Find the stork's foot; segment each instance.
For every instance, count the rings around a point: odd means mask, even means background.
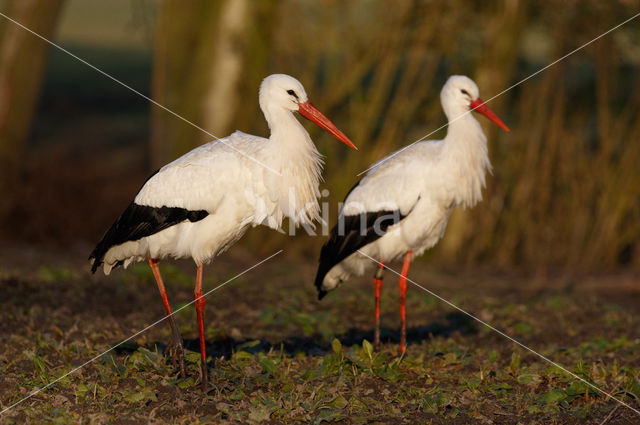
[[[402,358],[406,352],[406,304],[407,282],[407,277],[409,270],[412,255],[412,251],[408,251],[405,255],[401,274],[399,280],[400,309],[401,323],[401,333],[399,353]]]
[[[380,349],[380,329],[379,308],[379,298],[377,298],[376,303],[376,314],[374,326],[374,335],[373,346],[375,351],[379,351]]]
[[[184,361],[184,350],[183,345],[181,340],[176,342],[176,340],[172,339],[165,349],[164,352],[165,357],[171,353],[173,368],[177,370],[179,365],[180,376],[184,379],[186,377]]]
[[[399,356],[403,358],[406,353],[406,333],[404,329],[403,328],[401,335],[401,339],[399,349]]]
[[[383,276],[384,266],[381,260],[377,270],[374,276],[373,282],[375,299],[375,305],[374,328],[374,347],[375,351],[379,351],[380,347],[380,305],[381,291],[383,284]]]
[[[374,333],[374,337],[373,346],[375,351],[379,351],[380,349],[381,344],[380,343],[380,332],[379,325],[377,322],[376,325]]]
[[[208,367],[205,359],[201,359],[201,367],[202,375],[201,386],[201,390],[206,393],[208,386]]]

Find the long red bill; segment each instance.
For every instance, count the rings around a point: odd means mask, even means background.
[[[337,128],[333,123],[308,101],[299,103],[298,102],[299,108],[298,112],[305,117],[334,136],[334,137],[350,147],[357,150],[357,148],[344,133]]]
[[[487,106],[481,98],[477,98],[476,100],[470,100],[470,107],[474,110],[484,115],[498,126],[509,133],[510,130],[502,120]]]

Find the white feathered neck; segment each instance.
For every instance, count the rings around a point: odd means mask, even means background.
[[[450,120],[447,135],[443,141],[443,159],[446,164],[446,171],[451,172],[451,176],[455,183],[452,188],[453,202],[466,208],[473,206],[482,200],[482,191],[486,183],[486,172],[492,173],[492,167],[488,155],[487,140],[478,121],[469,112],[457,119]],[[468,111],[460,111],[461,114]]]
[[[263,111],[269,127],[272,131],[269,139],[271,159],[275,169],[279,171],[282,175],[270,172],[265,183],[271,195],[272,201],[278,203],[279,207],[284,214],[297,225],[301,224],[313,226],[314,222],[320,219],[320,207],[318,201],[320,194],[319,190],[323,161],[308,133],[291,111],[275,106],[264,105]]]

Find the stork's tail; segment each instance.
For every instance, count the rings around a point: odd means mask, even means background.
[[[324,278],[329,270],[325,270],[325,268],[322,263],[321,263],[318,269],[315,280],[315,286],[317,290],[318,294],[318,300],[321,300],[328,292],[325,288],[324,290],[323,284]]]
[[[97,245],[92,252],[88,258],[91,263],[91,271],[94,275],[97,270],[103,263],[104,257],[106,253],[112,246],[105,242],[105,238],[103,238]],[[105,274],[109,274],[112,267],[107,268],[105,264]],[[119,261],[115,266],[121,265],[123,261]]]
[[[98,268],[102,263],[102,259],[97,257],[96,258],[95,249],[90,256],[88,258],[91,264],[91,271],[94,275]]]

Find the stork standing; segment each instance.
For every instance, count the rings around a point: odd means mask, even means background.
[[[466,76],[450,76],[441,92],[441,103],[449,123],[447,135],[443,140],[433,140],[416,143],[379,161],[348,193],[341,210],[338,224],[332,230],[329,239],[321,250],[320,261],[315,281],[319,299],[353,275],[361,275],[375,263],[371,258],[379,260],[374,277],[375,309],[375,326],[374,345],[378,348],[380,341],[379,321],[380,295],[384,263],[405,257],[399,282],[401,326],[400,353],[404,354],[406,347],[406,279],[413,254],[419,255],[436,244],[443,236],[449,216],[456,206],[472,207],[481,200],[487,171],[492,171],[487,151],[487,140],[479,124],[469,111],[474,110],[484,115],[505,131],[510,130],[479,97],[477,85]]]
[[[269,140],[237,131],[224,139],[200,146],[161,168],[146,181],[132,202],[106,233],[90,255],[94,274],[101,264],[106,275],[112,268],[122,265],[126,267],[133,262],[148,260],[160,292],[171,329],[174,364],[177,352],[180,359],[180,370],[184,377],[184,367],[182,339],[172,317],[172,312],[158,266],[160,260],[166,258],[192,258],[196,264],[195,303],[200,344],[203,390],[207,385],[207,375],[203,313],[205,302],[202,290],[202,267],[241,237],[250,226],[264,225],[278,230],[285,216],[297,225],[312,225],[319,217],[319,181],[321,177],[322,159],[308,133],[292,113],[297,111],[347,145],[355,149],[355,145],[328,119],[309,102],[304,88],[299,81],[289,75],[275,74],[264,79],[260,87],[259,102],[271,132]]]

